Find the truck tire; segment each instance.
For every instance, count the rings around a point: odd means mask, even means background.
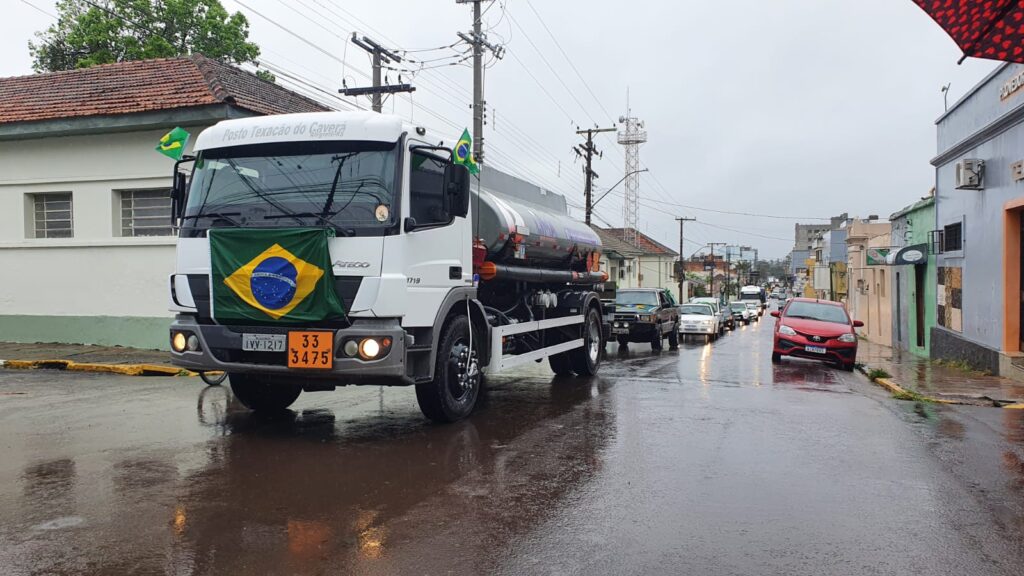
[[[669,335],[669,342],[670,350],[678,350],[679,338],[678,325],[675,325]]]
[[[570,357],[569,356],[569,351],[557,354],[548,357],[548,362],[551,370],[558,376],[568,376],[573,374],[573,369]]]
[[[262,375],[238,373],[231,373],[229,377],[231,389],[234,395],[243,405],[252,410],[260,412],[276,412],[286,410],[298,397],[302,391],[301,386],[283,381],[280,377]]]
[[[654,334],[652,338],[651,343],[652,350],[657,351],[661,351],[663,348],[663,340],[664,336],[661,332],[660,324],[654,327]]]
[[[586,315],[583,327],[583,347],[567,352],[574,373],[582,377],[589,377],[597,374],[600,363],[600,355],[602,347],[601,336],[601,318],[597,310],[590,308]]]
[[[617,341],[620,347],[628,347],[628,345],[629,341],[628,336],[622,335],[617,336]]]
[[[479,357],[477,351],[481,343],[481,337],[473,334],[473,350],[470,350],[470,323],[468,317],[460,315],[450,319],[442,330],[439,340],[433,381],[415,385],[418,403],[422,413],[428,418],[436,422],[444,423],[455,422],[469,415],[474,408],[479,394],[481,379],[481,373],[477,362]]]

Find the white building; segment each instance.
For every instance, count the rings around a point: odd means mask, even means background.
[[[659,243],[636,229],[635,233],[637,241],[636,246],[626,244],[640,252],[635,258],[636,287],[653,287],[669,289],[679,302],[678,280],[675,275],[675,270],[679,256],[677,252]],[[621,228],[602,229],[602,239],[606,233],[620,241],[624,241],[625,230]]]
[[[179,125],[194,135],[221,119],[267,114],[326,110],[320,104],[231,66],[198,56],[103,65],[79,70],[0,79],[0,271],[0,342],[61,342],[166,348],[169,321],[167,283],[174,264],[175,241],[170,224],[169,188],[174,161],[153,150],[162,134]]]

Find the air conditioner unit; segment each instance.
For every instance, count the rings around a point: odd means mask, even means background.
[[[957,189],[972,189],[977,190],[983,188],[984,170],[985,161],[977,159],[964,159],[957,163],[955,167],[955,180]]]

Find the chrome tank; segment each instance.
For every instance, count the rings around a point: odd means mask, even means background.
[[[473,223],[474,235],[482,241],[486,247],[488,261],[500,264],[514,264],[530,266],[565,267],[573,260],[600,250],[600,238],[587,225],[551,208],[484,188],[478,191],[474,184],[472,199],[475,216],[478,220]]]

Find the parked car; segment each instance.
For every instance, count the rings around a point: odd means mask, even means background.
[[[678,326],[679,312],[672,295],[667,290],[655,288],[636,288],[620,290],[616,293],[615,308],[612,319],[611,333],[621,347],[627,347],[629,342],[640,343],[650,343],[653,350],[662,350],[663,340],[668,339],[671,350],[678,348]]]
[[[745,325],[750,325],[752,312],[745,303],[741,301],[736,301],[729,304],[728,306],[735,324],[741,323]]]
[[[752,320],[758,321],[763,313],[763,309],[760,302],[747,300],[743,301],[752,312]]]
[[[699,297],[690,299],[690,303],[708,304],[712,307],[718,320],[719,330],[719,335],[724,335],[726,328],[731,330],[734,329],[734,322],[731,313],[725,310],[719,300],[713,297]]]
[[[704,303],[690,303],[679,306],[679,333],[684,337],[691,335],[704,336],[706,343],[717,339],[720,334],[720,324],[719,319],[712,305]]]
[[[863,322],[850,318],[843,304],[837,302],[804,298],[793,298],[782,311],[772,311],[771,315],[778,318],[774,331],[772,363],[780,363],[783,356],[790,356],[813,359],[831,363],[847,371],[853,371],[856,360],[858,342],[855,328],[863,326]]]

